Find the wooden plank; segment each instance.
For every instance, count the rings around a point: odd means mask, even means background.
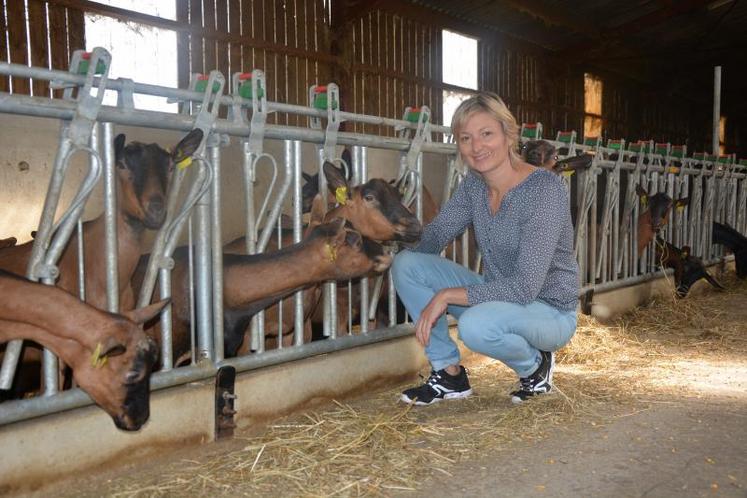
[[[5,0],[0,0],[0,61],[8,62],[7,59],[7,46],[5,32],[6,34],[7,28],[5,18]],[[0,75],[0,92],[8,92],[10,87],[8,77]]]
[[[7,14],[7,22],[10,58],[10,62],[25,65],[29,65],[26,42],[26,27],[25,6],[23,2],[11,1],[6,4]],[[28,78],[13,77],[12,80],[13,93],[30,95],[30,83]]]
[[[85,24],[84,13],[80,10],[72,8],[67,8],[68,30],[68,61],[75,50],[86,49],[85,36]]]
[[[190,36],[190,77],[192,73],[205,73],[204,49],[203,45],[204,41],[203,37],[194,32]],[[202,0],[190,0],[190,26],[197,28],[202,28]]]
[[[190,53],[189,55],[190,46],[189,33],[185,32],[176,32],[177,42],[177,75],[179,88],[187,88],[189,83],[190,67]],[[176,17],[178,21],[185,24],[189,22],[189,5],[188,0],[177,0],[176,5]]]
[[[275,66],[275,79],[276,97],[278,102],[288,103],[287,88],[287,73],[288,57],[284,54],[273,54]],[[273,22],[274,36],[273,41],[278,44],[285,44],[286,39],[285,12],[285,0],[271,2],[274,4],[273,12],[274,10]],[[289,115],[282,115],[282,120],[277,121],[280,124],[289,124]]]
[[[287,97],[289,103],[300,104],[304,104],[303,94],[300,90],[303,85],[303,81],[299,81],[299,76],[301,61],[297,56],[288,56],[288,62],[286,79]],[[298,23],[297,19],[299,7],[298,3],[303,0],[286,0],[286,7],[285,28],[287,45],[295,48],[299,48],[299,42]],[[289,124],[296,126],[301,125],[302,118],[294,115]]]
[[[267,52],[265,55],[265,68],[269,98],[274,101],[280,101],[277,85],[278,71],[277,54]],[[264,0],[263,17],[263,32],[262,39],[272,42],[276,42],[275,33],[275,0]],[[278,124],[278,113],[272,113],[268,118],[269,123]]]
[[[296,35],[297,41],[297,46],[302,49],[309,49],[309,38],[308,13],[310,9],[309,0],[297,0],[296,7],[296,25],[298,28]],[[297,102],[301,105],[306,105],[308,99],[307,94],[307,90],[311,83],[310,62],[308,57],[299,58],[296,87],[297,89]],[[345,102],[346,94],[341,92],[342,108],[346,110]],[[301,126],[305,125],[305,118],[299,118],[298,123]],[[339,53],[333,53],[333,55],[342,55]]]
[[[28,6],[29,26],[30,28],[29,35],[31,58],[31,65],[38,67],[48,68],[47,32],[48,30],[46,12],[46,4],[40,0],[28,0]],[[32,87],[33,95],[49,97],[49,85],[47,81],[41,79],[33,80]]]
[[[248,37],[255,38],[256,13],[255,12],[257,0],[242,0],[242,10],[241,27],[242,37]],[[256,50],[250,45],[242,43],[242,71],[250,71],[257,67],[257,57]]]
[[[228,48],[228,42],[219,40],[216,43],[216,64],[215,69],[218,69],[226,78],[226,82],[230,81],[230,74]],[[226,0],[218,0],[215,4],[216,30],[221,33],[229,33],[228,20],[228,8]]]
[[[69,61],[68,57],[66,15],[65,8],[59,6],[48,4],[49,31],[50,44],[49,48],[50,52],[51,69],[67,70],[69,66]],[[53,90],[53,97],[60,98],[63,92],[62,90]]]
[[[212,70],[217,68],[216,38],[214,37],[206,36],[204,43],[204,72],[207,73]],[[203,0],[203,24],[205,28],[217,31],[216,26],[216,12],[214,0]]]
[[[230,42],[229,49],[229,73],[225,76],[229,82],[234,72],[244,72],[243,66],[241,42]],[[228,6],[229,26],[229,33],[241,35],[241,0],[229,0]]]
[[[381,51],[380,28],[380,16],[378,11],[375,11],[370,14],[370,33],[369,42],[371,45],[371,64],[377,66],[381,66]],[[378,94],[375,100],[375,105],[372,111],[378,116],[384,116],[385,111],[384,104],[384,93],[382,87],[382,78],[379,74],[372,77],[372,82],[378,90]],[[378,126],[377,134],[385,134],[387,127]]]

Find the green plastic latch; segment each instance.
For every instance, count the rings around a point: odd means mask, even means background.
[[[82,54],[82,59],[78,66],[78,74],[87,74],[89,67],[90,59],[92,54],[90,52],[86,52]],[[96,67],[95,74],[100,75],[106,72],[106,65],[103,60],[98,60]]]
[[[559,132],[558,135],[558,141],[565,143],[570,143],[573,135],[572,131],[568,132]]]
[[[680,145],[678,146],[676,145],[672,147],[670,155],[673,157],[680,158],[684,158],[685,154],[685,147],[684,145]]]
[[[416,123],[416,125],[419,121],[422,113],[420,108],[416,107],[412,107],[406,114],[405,119],[409,122]],[[426,123],[428,121],[428,117],[426,114],[425,119]]]
[[[200,75],[196,78],[198,80],[195,85],[195,91],[203,93],[206,91],[209,78],[209,75]],[[217,93],[220,89],[220,82],[214,82],[212,89],[212,93]]]
[[[538,126],[535,124],[525,124],[523,128],[522,135],[522,137],[528,138],[532,138],[533,139],[538,137]]]
[[[328,107],[328,101],[327,86],[316,86],[314,90],[314,95],[313,104],[314,108],[321,110],[326,110]],[[333,100],[331,107],[333,109],[337,109],[337,102]]]
[[[620,150],[622,147],[622,141],[618,140],[609,140],[607,145],[607,149],[608,148],[615,150]]]
[[[241,83],[239,87],[239,95],[246,99],[252,99],[252,73],[243,73],[239,75],[239,79]],[[258,98],[262,98],[264,95],[264,88],[258,85]]]

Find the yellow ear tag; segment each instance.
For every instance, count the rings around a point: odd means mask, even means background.
[[[336,248],[329,244],[330,243],[325,243],[325,251],[327,258],[331,263],[335,262],[337,257]]]
[[[676,210],[677,208],[677,212],[682,213],[684,210],[685,206],[683,205],[677,205]]]
[[[335,196],[337,203],[341,205],[345,205],[347,201],[347,187],[337,187],[335,191]]]
[[[643,196],[642,198],[641,196],[641,203],[644,209],[647,208],[648,202],[648,198],[647,196]]]
[[[184,169],[188,167],[192,164],[192,158],[193,157],[189,156],[187,157],[176,164],[177,168],[182,169]]]
[[[575,173],[575,170],[569,170],[567,171],[563,171],[562,174],[564,177],[569,178]]]
[[[108,359],[106,356],[102,357],[101,352],[102,346],[99,342],[96,347],[91,356],[91,364],[93,368],[102,368],[106,364]]]

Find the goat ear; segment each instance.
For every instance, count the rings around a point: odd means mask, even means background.
[[[636,191],[637,195],[643,198],[646,198],[648,195],[647,191],[642,188],[640,184],[636,185]]]
[[[352,162],[351,153],[349,148],[345,147],[341,154],[341,158],[344,163],[348,166],[347,170],[347,174],[346,176],[349,181],[352,177]]]
[[[170,299],[165,299],[141,308],[121,313],[121,314],[136,324],[143,324],[149,321],[156,316],[170,303]]]
[[[682,257],[685,258],[689,257],[691,250],[692,249],[688,246],[683,246],[681,250],[682,252]]]
[[[305,172],[302,172],[302,176],[307,183],[312,183],[313,181],[313,176]]]
[[[124,134],[119,134],[115,137],[114,141],[115,157],[115,161],[118,162],[122,159],[125,143],[126,138]]]
[[[197,150],[203,139],[203,132],[199,129],[194,129],[189,133],[173,148],[172,157],[175,163],[177,163],[193,155]]]
[[[347,180],[346,180],[342,171],[337,168],[334,164],[328,161],[325,161],[323,168],[324,173],[327,180],[329,190],[335,194],[336,189],[341,187],[346,189],[348,186]]]
[[[346,236],[345,240],[348,245],[355,248],[360,248],[363,242],[362,235],[358,231],[352,230],[346,230]]]

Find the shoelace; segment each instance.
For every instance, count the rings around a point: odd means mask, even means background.
[[[520,378],[520,390],[530,392],[528,391],[532,391],[532,383],[531,378],[527,377],[528,378]]]
[[[437,383],[441,378],[440,373],[439,375],[436,371],[432,371],[431,374],[426,382],[426,384],[430,385],[431,386]]]

